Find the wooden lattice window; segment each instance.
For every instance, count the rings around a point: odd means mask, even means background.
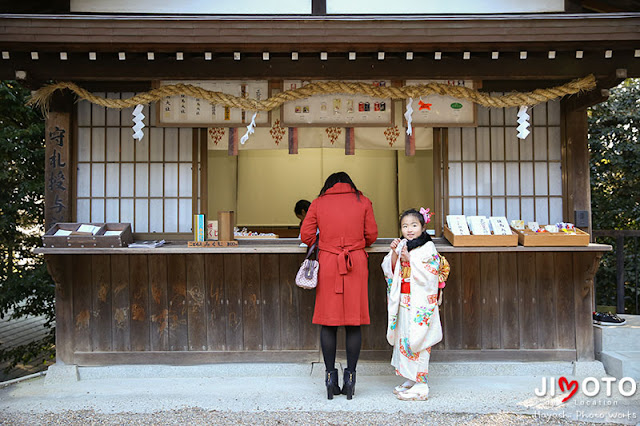
[[[129,222],[136,233],[191,233],[193,208],[193,159],[194,153],[193,128],[169,128],[155,127],[155,105],[144,107],[145,123],[144,138],[139,141],[132,139],[132,108],[116,111],[81,101],[77,107],[76,179],[77,184],[75,217],[77,222]],[[129,98],[133,93],[106,93],[108,98]],[[95,93],[101,97],[105,93]]]
[[[445,171],[445,204],[446,214],[506,216],[509,220],[520,219],[546,224],[560,222],[563,218],[563,195],[561,133],[560,119],[561,115],[559,101],[540,104],[528,110],[531,116],[531,133],[524,141],[517,138],[516,108],[496,109],[478,108],[478,128],[449,128],[448,133],[448,147],[445,151],[447,155],[448,167]]]

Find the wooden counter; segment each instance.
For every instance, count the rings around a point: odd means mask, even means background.
[[[293,280],[306,251],[293,240],[276,244],[244,244],[231,248],[188,248],[184,245],[172,244],[156,249],[38,249],[44,254],[50,272],[56,282],[57,358],[66,363],[84,365],[129,364],[191,364],[252,361],[304,362],[321,361],[318,326],[311,324],[315,292],[298,288]],[[438,250],[445,254],[451,265],[451,274],[445,290],[441,314],[445,339],[433,349],[433,360],[461,360],[590,360],[594,358],[592,323],[593,278],[602,252],[610,250],[611,246],[593,245],[585,247],[539,248],[519,247],[457,248],[437,240]],[[372,325],[363,327],[362,359],[390,360],[391,350],[385,339],[386,321],[386,285],[380,266],[390,241],[382,240],[369,249],[369,299]],[[344,349],[344,333],[340,330],[339,350]]]
[[[140,254],[201,254],[224,253],[246,254],[251,253],[306,253],[306,247],[300,247],[300,239],[284,239],[245,241],[240,239],[238,247],[188,247],[185,241],[170,242],[161,247],[155,248],[38,248],[34,251],[39,254],[129,254],[133,255]],[[438,251],[443,253],[464,252],[538,252],[543,251],[566,252],[591,251],[603,252],[612,250],[611,246],[600,244],[591,244],[587,246],[571,247],[527,247],[523,246],[509,247],[454,247],[445,238],[433,238],[434,242]],[[364,250],[370,253],[387,253],[392,239],[378,239],[372,246]]]

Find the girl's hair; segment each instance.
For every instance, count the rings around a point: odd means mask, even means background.
[[[408,216],[415,216],[419,221],[424,228],[425,222],[425,220],[423,215],[417,210],[412,208],[405,211],[400,215],[400,222],[402,222],[402,219]]]
[[[320,196],[324,195],[327,190],[331,188],[338,183],[348,183],[352,187],[356,194],[359,201],[361,192],[357,188],[350,177],[346,172],[340,171],[342,172],[337,172],[330,175],[326,180],[323,187],[318,195]]]
[[[311,203],[307,200],[301,199],[303,200],[300,200],[296,203],[294,208],[294,212],[296,215],[301,214],[302,214],[302,211],[308,211]]]

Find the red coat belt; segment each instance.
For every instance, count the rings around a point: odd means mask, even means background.
[[[338,276],[335,282],[335,292],[339,294],[344,293],[344,277],[353,269],[353,264],[350,252],[357,250],[361,250],[365,248],[365,241],[363,240],[350,244],[344,244],[344,241],[339,245],[334,246],[320,243],[319,250],[329,252],[337,255]]]

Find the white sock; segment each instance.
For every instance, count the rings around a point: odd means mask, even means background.
[[[404,390],[410,388],[415,385],[415,382],[411,380],[408,380],[403,383],[403,384],[396,387],[395,389],[398,391]]]
[[[429,386],[425,383],[417,383],[410,389],[407,392],[418,394],[424,394],[428,395],[429,391]]]

